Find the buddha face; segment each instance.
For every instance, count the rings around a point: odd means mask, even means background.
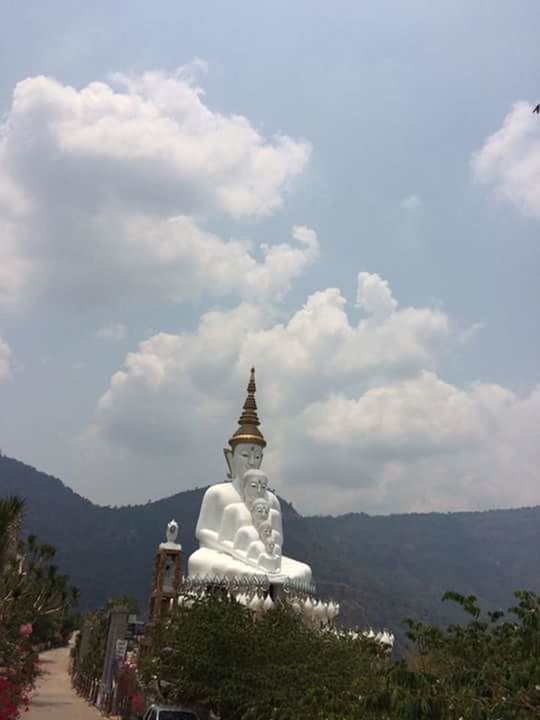
[[[257,498],[265,498],[268,484],[268,479],[264,473],[257,469],[250,469],[244,474],[242,482],[243,497],[246,504],[250,507]]]
[[[241,443],[236,445],[232,454],[228,456],[229,460],[232,477],[242,480],[246,472],[251,469],[257,469],[261,466],[263,455],[262,448],[255,444]]]
[[[269,507],[268,503],[264,500],[259,498],[253,502],[252,509],[252,516],[256,524],[263,523],[268,519],[269,515]]]
[[[263,542],[271,541],[273,534],[273,530],[271,525],[269,522],[265,522],[260,525],[259,532],[260,536]]]

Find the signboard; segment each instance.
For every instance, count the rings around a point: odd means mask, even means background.
[[[114,657],[119,660],[123,660],[126,654],[128,643],[128,641],[124,639],[118,639],[116,642],[115,652]]]
[[[113,663],[116,657],[116,643],[118,639],[125,639],[127,628],[127,621],[129,613],[127,609],[121,606],[111,609],[109,616],[109,626],[106,649],[98,706],[100,705],[105,695],[110,692],[112,687],[113,669]]]

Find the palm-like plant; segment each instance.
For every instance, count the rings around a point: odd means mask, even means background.
[[[10,560],[16,552],[18,535],[22,522],[24,506],[24,500],[14,496],[0,499],[0,574],[2,574]]]
[[[6,708],[16,708],[26,703],[28,688],[33,685],[37,674],[37,657],[36,642],[61,638],[68,614],[76,599],[77,592],[68,586],[68,577],[61,574],[51,562],[56,550],[48,544],[39,544],[34,536],[21,537],[24,501],[14,497],[0,499],[0,718],[11,717],[11,713],[6,716]]]

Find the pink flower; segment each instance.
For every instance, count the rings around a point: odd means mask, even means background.
[[[31,623],[26,623],[28,624],[22,624],[19,628],[19,635],[26,637],[32,634],[33,628]]]
[[[136,693],[132,698],[132,710],[137,713],[141,714],[144,710],[145,702],[142,693]]]

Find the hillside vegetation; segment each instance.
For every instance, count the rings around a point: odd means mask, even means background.
[[[439,601],[446,590],[475,595],[484,608],[495,609],[512,604],[514,589],[540,590],[540,564],[537,557],[540,544],[540,507],[472,513],[440,513],[375,516],[353,513],[337,517],[302,517],[286,501],[282,500],[285,531],[285,553],[310,563],[321,595],[331,595],[341,602],[343,623],[389,627],[400,637],[403,617],[410,617],[436,623],[452,622],[456,617],[450,604]],[[204,488],[184,492],[144,505],[111,508],[98,506],[78,495],[60,481],[16,460],[3,456],[0,460],[0,496],[16,495],[26,498],[25,530],[46,539],[58,549],[57,562],[80,590],[82,609],[97,607],[111,597],[127,593],[136,596],[142,609],[146,607],[154,554],[163,538],[166,524],[173,516],[180,524],[179,540],[188,556],[195,548],[194,532]]]

